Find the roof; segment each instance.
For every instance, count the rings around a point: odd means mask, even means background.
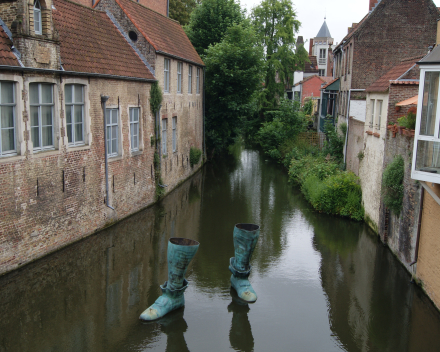
[[[343,46],[345,42],[349,40],[362,26],[365,22],[369,15],[369,13],[367,13],[364,17],[358,24],[358,25],[351,29],[348,33],[341,41],[339,45],[338,44],[334,50],[334,52],[336,51]]]
[[[12,42],[2,27],[0,25],[0,65],[15,66],[20,66],[20,65],[17,58],[14,53],[13,53],[11,48],[12,46]]]
[[[67,71],[95,73],[156,80],[140,58],[134,51],[104,12],[92,9],[67,0],[54,0],[53,20],[60,37],[60,50],[62,66]]]
[[[157,52],[177,57],[194,63],[200,65],[204,65],[202,60],[189,40],[182,27],[178,22],[171,19],[140,4],[130,0],[115,0],[136,27],[154,48]]]
[[[402,106],[413,105],[417,105],[418,101],[418,95],[417,95],[413,97],[400,102],[395,105],[397,106]]]
[[[332,77],[328,77],[315,75],[313,75],[305,78],[301,81],[293,85],[293,87],[295,87],[301,84],[303,84],[308,81],[315,77],[319,79],[323,82],[328,82],[333,79]]]
[[[339,80],[339,78],[336,78],[332,80],[324,85],[321,89],[323,90],[330,86],[331,85]]]
[[[331,34],[330,33],[327,25],[325,19],[324,22],[321,28],[316,36],[317,37],[327,38],[331,38]]]
[[[420,65],[436,64],[440,64],[440,45],[437,45],[430,53],[417,63]]]
[[[412,60],[408,61],[404,61],[390,69],[390,70],[374,82],[368,87],[367,86],[366,92],[384,92],[388,90],[391,81],[397,80],[415,65],[417,60]]]
[[[307,73],[318,73],[318,68],[317,57],[315,56],[310,56],[308,57],[310,62],[306,62],[304,72]]]

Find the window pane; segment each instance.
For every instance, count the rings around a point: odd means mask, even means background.
[[[52,126],[42,127],[42,139],[43,147],[50,146],[54,145],[53,144],[52,137]]]
[[[75,123],[82,123],[83,119],[82,112],[82,106],[80,105],[75,105],[74,108],[74,113]]]
[[[66,108],[66,123],[68,124],[72,123],[72,108],[73,107],[69,106],[67,107]]]
[[[428,172],[433,173],[440,173],[440,142],[437,142],[418,140],[417,151],[416,170]]]
[[[39,125],[38,112],[39,107],[30,107],[31,122],[31,126],[37,126]]]
[[[1,128],[9,128],[14,127],[14,120],[13,111],[14,107],[12,106],[2,106],[1,109],[1,125],[0,123]]]
[[[11,82],[2,82],[1,85],[1,103],[3,104],[14,103],[14,98],[13,83]]]
[[[79,142],[83,141],[83,131],[82,124],[75,124],[75,142]]]
[[[50,84],[43,84],[41,85],[42,103],[48,104],[52,104],[52,85]]]
[[[30,84],[29,89],[30,99],[30,103],[33,104],[37,104],[39,103],[38,94],[38,84]]]
[[[116,139],[112,139],[112,154],[116,154],[118,153],[117,146],[117,141]]]
[[[1,141],[2,139],[1,152],[4,153],[9,151],[13,151],[15,150],[14,141],[14,129],[10,128],[12,129],[2,129],[1,132]]]
[[[139,120],[139,109],[137,108],[135,109],[134,110],[134,121],[138,122]]]
[[[111,137],[112,139],[116,139],[117,137],[117,128],[118,127],[114,126],[110,129],[112,129],[112,133]]]
[[[31,130],[31,136],[34,148],[38,148],[40,147],[39,132],[39,128],[37,127],[32,127]]]
[[[136,136],[134,136],[132,142],[133,140],[132,144],[133,142],[132,148],[133,150],[137,150],[138,148],[138,137]]]
[[[74,85],[74,101],[77,103],[82,103],[83,101],[83,86],[79,85]]]
[[[65,85],[65,102],[68,103],[72,103],[72,85]]]
[[[71,143],[73,142],[73,137],[72,133],[73,129],[72,128],[72,124],[68,124],[67,127],[67,132],[68,142]]]
[[[111,111],[110,109],[106,109],[106,124],[109,125],[111,123],[110,118]]]
[[[422,109],[420,127],[420,134],[423,135],[433,136],[435,127],[435,121],[437,106],[439,79],[440,72],[426,72],[425,77],[424,87],[423,94]]]
[[[117,124],[118,122],[118,110],[114,109],[112,111],[112,124]]]
[[[42,125],[52,125],[52,107],[50,106],[41,106],[42,120]]]

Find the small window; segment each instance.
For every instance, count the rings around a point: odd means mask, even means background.
[[[118,144],[119,140],[118,136],[119,132],[118,123],[118,109],[106,109],[106,120],[107,132],[106,130],[107,153],[108,157],[113,157],[118,155]]]
[[[165,155],[167,154],[167,119],[162,119],[162,154]]]
[[[177,65],[177,93],[182,93],[182,66],[183,66],[182,62],[178,62]]]
[[[39,151],[49,149],[54,149],[54,126],[53,121],[54,112],[53,91],[53,84],[33,83],[29,84],[30,98],[31,133],[33,145],[33,151]]]
[[[325,59],[326,57],[326,49],[320,49],[320,54],[319,58],[321,59]]]
[[[130,40],[133,40],[131,41],[136,42],[138,38],[138,37],[137,33],[133,31],[129,31],[128,35],[129,35]]]
[[[140,109],[138,108],[130,108],[129,110],[130,124],[130,140],[131,150],[134,151],[139,151],[139,115]]]
[[[65,85],[65,98],[66,120],[66,125],[68,141],[69,145],[75,146],[76,145],[84,145],[84,88],[82,85],[74,84]]]
[[[39,0],[35,0],[34,3],[33,11],[34,13],[34,28],[35,34],[42,34],[42,22],[41,9],[41,5]]]
[[[188,70],[188,94],[191,94],[192,92],[192,67],[193,66],[189,65]]]
[[[382,100],[378,100],[377,103],[377,121],[376,128],[379,129],[381,128],[382,112],[383,101]]]
[[[177,117],[173,117],[172,120],[172,136],[173,152],[176,152],[177,150]]]
[[[165,57],[164,62],[164,92],[170,93],[170,84],[169,86],[170,80],[170,59],[166,59]]]
[[[15,104],[14,83],[12,82],[0,82],[0,153],[0,157],[10,155],[16,153],[16,143],[15,138],[16,134],[15,127],[15,110],[16,102]]]
[[[196,85],[196,94],[200,94],[200,69],[198,66],[197,68]]]
[[[325,76],[325,69],[319,69],[318,71],[318,75],[321,76]]]
[[[371,99],[370,102],[370,122],[369,126],[372,128],[373,127],[375,112],[375,100]]]

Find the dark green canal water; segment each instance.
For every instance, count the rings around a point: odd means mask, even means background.
[[[319,214],[310,209],[300,193],[288,184],[286,173],[257,151],[236,149],[234,156],[210,164],[156,205],[72,246],[0,278],[0,351],[183,351],[432,351],[440,351],[440,314],[418,287],[410,283],[410,277],[394,257],[363,224]],[[186,292],[186,306],[157,322],[142,325],[138,318],[141,312],[154,302],[160,293],[159,285],[167,279],[166,249],[169,237],[187,237],[200,241],[200,248],[189,268],[187,276],[190,285]],[[234,223],[247,222],[261,224],[260,238],[252,260],[253,270],[250,279],[258,295],[257,303],[249,305],[238,304],[231,295],[228,266],[230,257],[234,254],[232,235]]]

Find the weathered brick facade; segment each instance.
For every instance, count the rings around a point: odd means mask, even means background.
[[[347,143],[347,153],[346,157],[347,169],[351,170],[359,177],[359,159],[358,155],[364,148],[364,122],[360,121],[350,118],[350,132],[348,136]]]

